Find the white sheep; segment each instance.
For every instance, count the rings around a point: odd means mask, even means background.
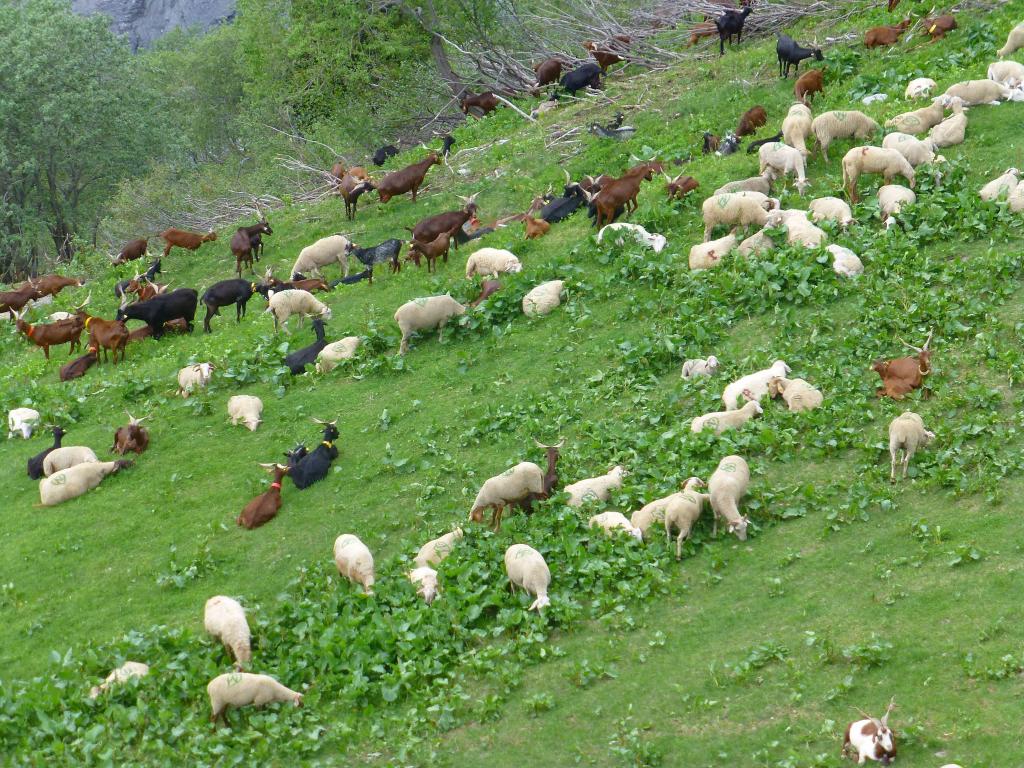
[[[860,111],[852,110],[846,111],[832,111],[821,114],[812,121],[812,131],[815,136],[817,145],[821,150],[823,158],[828,162],[827,149],[835,139],[852,139],[863,140],[873,135],[880,127],[878,123]]]
[[[457,541],[463,538],[463,530],[457,527],[452,531],[423,545],[414,559],[416,567],[435,566],[447,558]]]
[[[66,320],[75,317],[73,314],[65,311],[57,311],[50,314],[47,318],[47,322],[56,322],[62,320]]]
[[[261,416],[263,408],[263,404],[260,398],[249,395],[236,395],[229,398],[227,405],[228,414],[233,426],[241,422],[251,431],[255,431],[262,421]]]
[[[767,226],[772,227],[783,227],[787,233],[787,242],[791,245],[801,245],[805,247],[820,247],[827,239],[827,233],[812,223],[808,218],[806,212],[799,210],[774,210],[768,213]]]
[[[238,708],[251,705],[257,707],[276,702],[292,702],[295,707],[302,707],[303,695],[286,687],[268,675],[239,672],[232,672],[220,675],[212,680],[207,687],[211,708],[211,722],[216,723],[222,717],[227,724],[226,713],[229,708]]]
[[[800,102],[791,106],[787,115],[782,124],[783,142],[799,151],[804,158],[808,157],[809,152],[806,146],[806,139],[812,134],[812,114],[810,108]]]
[[[774,377],[769,381],[768,388],[769,397],[774,398],[781,396],[791,412],[799,412],[813,410],[819,407],[823,401],[823,396],[821,392],[803,379],[788,379],[784,377]]]
[[[584,479],[564,486],[563,490],[571,496],[566,502],[567,506],[578,507],[589,501],[597,501],[608,502],[611,491],[622,487],[623,479],[629,473],[622,467],[617,465],[603,475]]]
[[[52,506],[77,497],[98,486],[107,475],[115,473],[122,469],[132,466],[132,461],[118,460],[109,462],[90,462],[76,465],[53,474],[40,480],[40,500],[42,506]]]
[[[993,103],[1010,98],[1010,89],[1001,83],[985,79],[983,80],[973,80],[957,83],[949,87],[944,94],[947,99],[958,98],[962,100],[964,106],[974,106]]]
[[[676,542],[676,560],[681,559],[681,549],[683,541],[690,536],[694,523],[698,520],[705,503],[709,502],[710,498],[709,494],[699,492],[695,490],[688,490],[673,495],[673,499],[666,505],[664,512],[664,525],[666,536],[666,543],[671,542],[671,533],[673,528],[678,530]]]
[[[726,183],[713,192],[714,195],[726,194],[743,191],[755,191],[767,196],[771,194],[772,180],[766,176],[760,175]]]
[[[107,676],[102,684],[91,688],[89,694],[90,699],[95,699],[114,685],[122,683],[134,677],[144,677],[148,675],[150,668],[147,664],[133,661],[127,661],[119,667],[115,669]]]
[[[1008,206],[1011,211],[1015,213],[1024,212],[1024,181],[1022,181],[1010,194],[1008,198]]]
[[[705,359],[688,359],[683,364],[681,374],[681,379],[688,379],[702,377],[709,377],[715,375],[719,368],[719,359],[712,355]]]
[[[1017,50],[1024,47],[1024,22],[1020,22],[1008,33],[1007,41],[1005,45],[997,51],[997,55],[1001,58],[1008,56]]]
[[[1010,88],[1014,88],[1024,83],[1024,64],[1012,60],[996,62],[989,66],[987,73],[989,79],[1002,84]]]
[[[667,240],[663,235],[650,233],[642,226],[630,223],[616,222],[602,227],[597,236],[597,242],[601,243],[605,232],[609,230],[613,233],[620,235],[614,241],[616,245],[622,246],[625,241],[621,233],[629,233],[634,240],[660,254],[667,244]]]
[[[349,336],[326,345],[317,355],[316,370],[321,373],[326,373],[331,371],[343,360],[351,359],[355,354],[361,341],[359,336]]]
[[[30,408],[16,408],[9,411],[8,417],[9,439],[20,433],[23,439],[29,439],[32,435],[34,430],[40,423],[41,417],[38,411]]]
[[[775,246],[773,240],[769,237],[763,228],[756,233],[744,239],[737,247],[737,253],[745,258],[755,254],[763,254],[774,250]]]
[[[522,265],[519,259],[508,250],[486,247],[478,250],[469,256],[466,264],[465,275],[466,279],[470,279],[475,275],[496,277],[499,273],[516,273],[522,271]]]
[[[739,428],[749,420],[764,413],[759,402],[755,399],[750,399],[739,409],[709,413],[694,418],[691,423],[691,431],[695,433],[701,432],[706,428],[714,429],[716,436],[728,430]]]
[[[527,610],[540,610],[551,604],[547,593],[551,579],[550,570],[543,557],[538,551],[525,544],[514,544],[507,549],[504,556],[505,569],[510,583],[510,588],[514,595],[517,586],[537,597]]]
[[[776,360],[770,367],[742,377],[726,386],[721,397],[727,410],[735,410],[739,407],[738,402],[741,396],[758,401],[768,393],[768,381],[774,377],[784,376],[792,370],[783,360]]]
[[[901,212],[904,206],[915,204],[917,199],[914,191],[901,185],[888,184],[879,188],[878,193],[879,206],[883,220],[888,228],[893,226],[896,221],[894,217]]]
[[[607,511],[591,517],[588,522],[588,527],[593,528],[601,528],[606,534],[611,535],[619,531],[621,531],[635,538],[639,541],[643,541],[643,533],[639,527],[635,527],[622,513],[615,511]]]
[[[805,155],[798,149],[779,142],[770,142],[759,147],[760,173],[774,179],[781,178],[791,174],[796,176],[796,186],[801,196],[809,186],[805,173]]]
[[[925,77],[921,77],[912,80],[907,86],[905,92],[905,99],[927,98],[930,94],[931,90],[936,87],[936,83],[933,79]]]
[[[941,96],[936,96],[930,106],[897,115],[886,122],[885,127],[900,132],[911,134],[919,134],[924,133],[934,126],[939,124],[943,120],[946,104],[946,100]]]
[[[374,560],[369,548],[354,534],[343,534],[336,539],[333,549],[334,558],[339,574],[351,581],[361,585],[366,595],[372,595],[375,581]]]
[[[436,327],[438,331],[438,342],[442,340],[444,325],[453,317],[465,314],[466,308],[447,294],[414,299],[405,303],[396,311],[394,318],[402,334],[399,353],[404,355],[408,350],[410,338],[415,332]]]
[[[850,206],[840,198],[834,197],[823,197],[812,200],[808,207],[813,222],[828,221],[833,221],[846,229],[854,220]]]
[[[731,455],[722,459],[708,482],[708,488],[714,519],[713,534],[717,533],[717,523],[719,516],[728,522],[728,532],[735,533],[741,541],[746,541],[749,519],[739,514],[739,500],[745,495],[749,482],[749,468],[746,461],[741,456]]]
[[[654,523],[664,523],[666,509],[673,503],[681,498],[684,493],[696,493],[696,489],[704,487],[704,483],[699,477],[689,477],[682,485],[682,490],[659,499],[647,503],[640,509],[632,513],[630,520],[631,524],[640,529],[644,537],[647,538],[648,533]]]
[[[176,394],[180,395],[184,398],[188,398],[195,389],[201,389],[206,388],[211,378],[214,367],[211,363],[203,363],[186,366],[180,369],[177,375],[178,387]]]
[[[883,174],[884,184],[889,184],[894,176],[900,175],[907,179],[911,188],[915,186],[916,182],[914,169],[903,155],[896,150],[869,146],[858,146],[848,151],[842,160],[843,182],[852,203],[859,199],[856,188],[859,177],[866,173]]]
[[[429,606],[440,592],[437,571],[428,566],[420,566],[407,573],[407,577],[412,584],[417,588],[417,594],[422,597]]]
[[[763,227],[768,211],[779,207],[779,201],[759,192],[748,191],[717,194],[706,199],[702,205],[702,215],[705,226],[704,242],[708,242],[714,229],[718,225],[747,228],[751,226]]]
[[[307,291],[299,289],[287,289],[273,293],[268,300],[268,306],[265,312],[271,313],[274,319],[275,331],[279,325],[288,333],[287,321],[293,315],[299,315],[299,324],[301,328],[305,316],[316,316],[327,322],[332,316],[331,310]]]
[[[348,256],[355,246],[343,235],[337,234],[325,237],[302,249],[291,271],[292,275],[300,273],[307,277],[321,277],[320,268],[335,263],[340,263],[345,277],[349,275]]]
[[[505,506],[527,502],[543,494],[544,475],[539,466],[531,462],[521,462],[501,474],[487,479],[480,488],[471,508],[469,519],[474,522],[482,522],[483,511],[488,508],[492,509],[492,523],[497,531],[500,526],[500,521]]]
[[[919,446],[925,446],[935,437],[935,433],[925,429],[922,418],[919,414],[910,411],[906,411],[891,422],[889,428],[889,448],[891,456],[891,483],[896,481],[897,456],[902,451],[902,476],[906,480],[909,463]]]
[[[217,595],[206,601],[204,609],[204,627],[206,632],[222,643],[234,659],[235,669],[240,670],[251,662],[251,634],[244,609],[239,602],[227,596]]]
[[[988,202],[994,202],[1004,197],[1008,197],[1017,187],[1020,182],[1020,171],[1015,168],[1009,168],[1003,174],[984,185],[979,192],[981,199]]]
[[[832,267],[836,274],[847,277],[856,277],[863,273],[865,267],[860,259],[851,249],[833,244],[826,247],[826,249],[833,257],[833,262]]]
[[[83,463],[98,462],[98,458],[92,449],[85,446],[65,446],[51,450],[43,460],[43,475],[48,477],[58,472]]]
[[[941,155],[936,155],[934,142],[930,138],[922,141],[907,133],[894,132],[885,136],[882,143],[883,148],[894,149],[905,157],[911,166],[915,168],[921,164],[945,161]]]
[[[551,280],[534,287],[522,299],[522,310],[525,315],[533,317],[547,315],[560,305],[562,292],[565,284],[563,280]]]
[[[724,237],[708,242],[698,243],[690,249],[688,261],[690,270],[697,270],[714,268],[721,264],[721,259],[737,247],[738,239],[734,232]]]

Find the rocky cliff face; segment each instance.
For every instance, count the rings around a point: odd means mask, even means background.
[[[204,29],[232,18],[235,12],[235,0],[71,0],[74,11],[83,15],[99,13],[109,16],[112,20],[112,28],[117,34],[127,34],[133,48],[144,47],[174,28],[198,26]]]

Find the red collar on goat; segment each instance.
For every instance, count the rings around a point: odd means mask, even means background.
[[[281,490],[281,484],[278,482],[272,482],[270,486],[271,489]]]

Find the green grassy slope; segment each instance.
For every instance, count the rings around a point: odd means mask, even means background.
[[[0,444],[7,521],[0,539],[0,677],[7,682],[43,673],[54,680],[0,687],[0,740],[18,759],[136,762],[169,761],[186,749],[198,765],[258,758],[285,765],[306,754],[330,764],[352,749],[391,764],[504,765],[530,757],[553,764],[670,765],[834,765],[841,731],[858,706],[876,710],[895,694],[908,764],[1024,765],[1015,695],[1020,693],[1019,504],[1014,476],[1020,468],[1020,255],[1024,221],[976,199],[982,181],[1023,160],[1020,103],[971,109],[967,143],[947,150],[951,174],[938,186],[923,172],[906,231],[883,232],[871,194],[856,210],[859,224],[832,238],[861,254],[868,272],[856,282],[838,280],[821,253],[789,249],[707,273],[689,273],[685,254],[701,235],[699,204],[719,183],[757,173],[753,157],[698,157],[700,130],[726,131],[751,104],[765,104],[773,131],[791,102],[791,82],[776,79],[772,42],[759,42],[667,72],[609,78],[608,96],[549,114],[535,127],[508,111],[458,130],[457,176],[435,168],[422,200],[365,205],[354,225],[344,221],[337,202],[275,212],[265,260],[285,274],[301,247],[332,231],[353,231],[361,244],[402,236],[404,227],[477,191],[483,220],[523,209],[533,195],[562,181],[559,160],[575,175],[625,168],[631,155],[696,156],[685,168],[702,186],[685,203],[665,204],[661,183],[645,184],[634,220],[670,238],[665,253],[596,246],[582,214],[530,243],[512,226],[480,242],[514,250],[526,268],[442,344],[423,334],[404,361],[395,360],[394,308],[410,298],[446,291],[468,301],[477,291],[461,274],[467,247],[434,277],[412,267],[332,294],[329,336],[364,335],[365,350],[353,368],[292,379],[276,365],[285,347],[309,343],[308,328],[277,337],[258,297],[238,327],[228,311],[213,331],[132,346],[126,366],[98,366],[77,383],[58,385],[59,351],[48,364],[8,329],[0,346],[0,406],[33,405],[70,428],[67,442],[106,450],[124,411],[151,413],[152,448],[131,469],[75,502],[44,510],[23,466],[46,438]],[[747,508],[756,525],[749,543],[712,537],[706,516],[679,564],[659,536],[647,547],[595,540],[583,528],[587,516],[550,501],[528,520],[514,514],[497,537],[476,528],[442,569],[446,595],[430,609],[418,605],[400,575],[417,546],[462,521],[481,480],[519,461],[541,459],[530,438],[546,441],[568,437],[559,470],[564,483],[624,464],[632,474],[609,508],[634,509],[733,452],[746,456],[754,473]],[[863,109],[879,120],[903,110],[902,89],[909,78],[929,73],[944,86],[983,74],[1024,5],[1015,1],[937,44],[867,54],[855,45],[829,49],[827,94],[813,109],[847,108],[866,92],[886,91],[891,100]],[[256,637],[255,667],[298,687],[315,681],[302,714],[276,711],[244,718],[234,737],[208,738],[204,682],[227,668],[225,656],[200,638],[203,601],[218,592],[238,596],[248,608]],[[773,403],[760,421],[719,438],[690,435],[688,418],[717,408],[725,381],[780,357],[826,393],[825,408],[798,416]],[[316,441],[314,418],[338,418],[341,456],[328,480],[300,493],[286,482],[281,516],[257,533],[237,530],[233,517],[267,482],[255,462],[275,460],[297,440]],[[923,335],[936,328],[935,398],[903,404],[876,400],[869,361]],[[553,609],[544,617],[526,616],[503,587],[500,554],[514,540],[543,550],[553,571]],[[890,489],[884,426],[906,406],[919,411],[940,439],[915,459],[912,482]],[[371,602],[331,578],[331,542],[342,532],[356,532],[376,554],[382,587]],[[544,148],[551,131],[609,117],[619,104],[635,104],[633,141]],[[80,700],[88,684],[125,657],[148,659],[161,674],[99,708]],[[201,289],[231,272],[225,238],[193,254],[166,259],[166,278]],[[569,281],[569,303],[547,319],[527,320],[517,306],[528,287],[556,276]],[[225,401],[241,390],[263,397],[265,422],[255,434],[227,424]],[[186,402],[172,396],[178,367],[213,360],[219,371],[208,392]],[[711,352],[723,359],[725,374],[714,382],[680,383],[680,360]],[[817,156],[808,167],[814,197],[838,193],[842,141],[827,166]],[[113,314],[112,271],[85,256],[98,314]],[[856,20],[860,28],[883,18],[872,11]],[[787,189],[787,208],[807,204]],[[49,651],[74,651],[55,665]]]

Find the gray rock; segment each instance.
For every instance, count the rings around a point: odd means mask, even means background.
[[[111,28],[115,33],[127,35],[133,50],[147,46],[167,32],[176,28],[198,26],[204,30],[235,17],[235,0],[72,0],[72,7],[75,12],[84,15],[99,13],[109,16],[112,20]]]

